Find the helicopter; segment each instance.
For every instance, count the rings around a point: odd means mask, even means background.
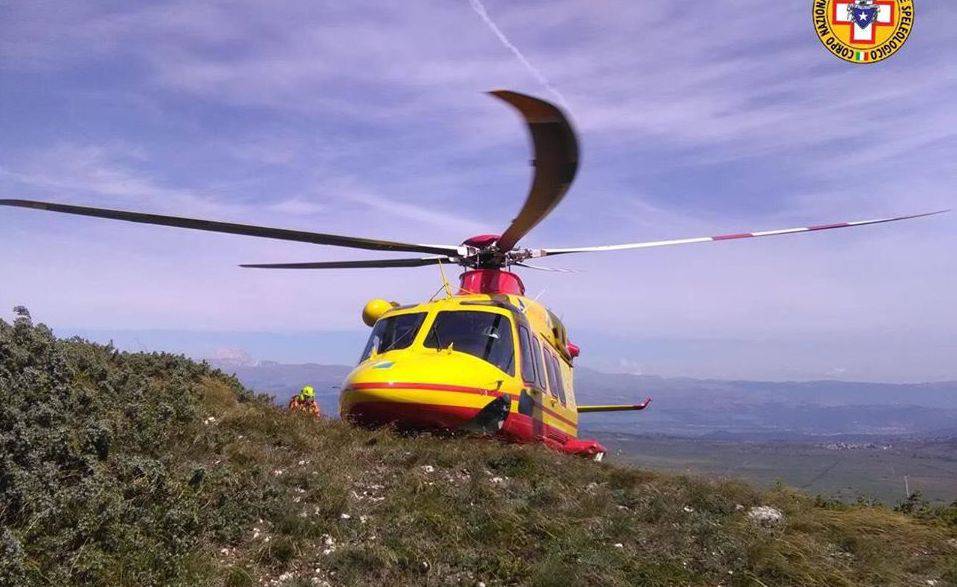
[[[371,300],[362,308],[362,319],[372,330],[358,364],[347,376],[340,391],[340,417],[361,426],[392,425],[402,429],[476,432],[519,443],[540,442],[561,452],[602,460],[607,450],[596,440],[578,438],[579,413],[645,410],[652,399],[629,405],[579,405],[576,401],[573,372],[580,348],[571,341],[563,321],[543,304],[525,295],[525,285],[512,268],[557,269],[528,264],[530,260],[560,255],[618,251],[814,232],[898,221],[942,213],[947,210],[901,216],[782,229],[620,244],[562,248],[520,248],[521,240],[553,211],[569,190],[579,167],[579,142],[566,113],[548,101],[513,91],[497,90],[488,93],[514,108],[525,121],[534,155],[532,183],[521,210],[502,233],[473,236],[456,245],[419,244],[20,199],[0,199],[0,205],[180,228],[378,251],[418,253],[418,257],[366,260],[241,264],[244,269],[318,269],[387,268],[458,265],[464,268],[455,293],[442,274],[445,295],[418,304],[404,305],[382,299]]]

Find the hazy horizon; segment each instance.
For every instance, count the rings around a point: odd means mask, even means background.
[[[333,366],[354,366],[366,339],[369,330],[290,332],[187,331],[163,329],[139,330],[110,330],[58,327],[48,324],[58,336],[78,336],[102,343],[113,342],[119,349],[131,351],[164,351],[187,355],[195,359],[236,361],[251,364],[268,361],[291,365],[308,363]],[[855,372],[819,372],[807,371],[805,376],[799,368],[790,376],[774,376],[779,364],[770,365],[764,372],[753,368],[737,371],[728,367],[734,361],[717,358],[695,368],[679,367],[686,363],[691,352],[706,353],[712,349],[728,346],[725,341],[667,341],[671,348],[657,351],[659,356],[671,356],[671,362],[650,363],[659,368],[644,368],[636,361],[621,361],[614,352],[596,355],[592,346],[584,345],[582,356],[576,360],[575,366],[612,374],[646,375],[663,377],[768,382],[830,381],[874,383],[936,383],[957,381],[945,375],[923,379],[893,378],[866,378]],[[668,346],[647,340],[649,350],[644,356],[652,355],[655,346]],[[747,348],[738,347],[737,352],[746,354]],[[42,322],[42,317],[35,317],[35,321]]]

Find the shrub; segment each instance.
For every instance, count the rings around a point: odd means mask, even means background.
[[[250,396],[237,383],[183,357],[164,354],[124,354],[109,345],[97,345],[75,339],[59,341],[45,325],[34,326],[26,308],[17,308],[13,325],[0,321],[0,521],[2,525],[0,579],[1,584],[17,584],[25,581],[64,583],[74,580],[100,584],[120,582],[157,583],[181,579],[186,560],[200,545],[212,517],[202,504],[203,469],[184,460],[176,449],[191,441],[199,431],[203,380],[215,376],[229,382],[234,398]]]

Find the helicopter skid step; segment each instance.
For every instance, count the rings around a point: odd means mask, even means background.
[[[586,439],[568,438],[563,442],[547,437],[538,437],[533,440],[525,440],[525,442],[533,441],[542,443],[551,449],[565,454],[577,456],[597,461],[602,461],[607,451],[605,447],[597,441],[592,439]]]
[[[557,448],[565,453],[588,458],[600,462],[604,457],[607,451],[604,446],[594,439],[570,439]]]

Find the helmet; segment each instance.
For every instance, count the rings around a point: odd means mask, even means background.
[[[300,399],[315,399],[315,392],[313,386],[305,385],[301,390],[299,394]]]

